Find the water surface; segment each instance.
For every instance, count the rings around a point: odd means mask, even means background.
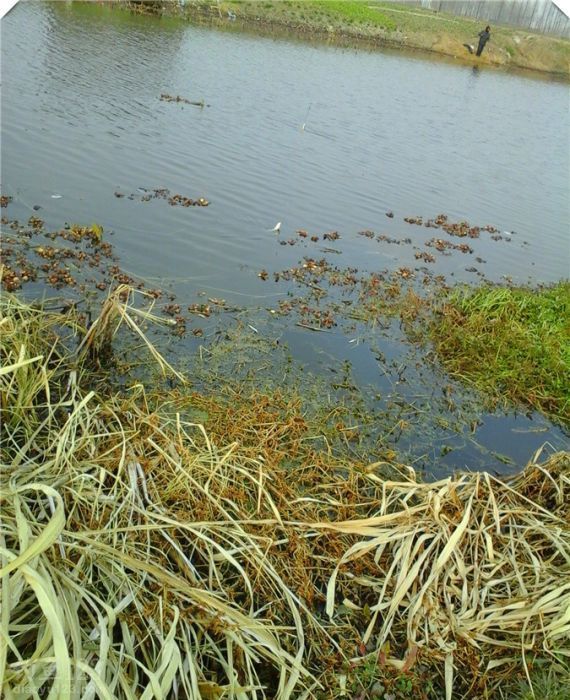
[[[2,189],[15,198],[9,214],[25,220],[37,204],[48,226],[60,227],[63,222],[100,223],[112,236],[124,268],[139,277],[171,288],[187,303],[201,292],[244,305],[270,307],[286,294],[282,288],[258,278],[259,269],[280,270],[297,264],[303,255],[326,256],[319,248],[279,246],[277,237],[267,230],[281,220],[281,237],[291,237],[299,227],[318,234],[332,229],[341,232],[334,263],[366,270],[418,265],[413,252],[437,232],[403,222],[405,216],[433,217],[441,213],[479,225],[492,224],[513,234],[497,242],[486,236],[471,242],[473,255],[440,256],[435,270],[457,280],[478,281],[473,265],[490,280],[541,283],[567,277],[570,269],[569,213],[570,173],[568,87],[564,84],[427,60],[402,53],[359,51],[212,30],[179,21],[132,15],[101,4],[29,2],[19,3],[2,21]],[[283,334],[295,357],[318,372],[334,360],[350,358],[359,382],[387,389],[370,342],[350,345],[340,330],[319,338],[292,327]],[[544,440],[544,433],[507,433],[546,425],[542,418],[488,418],[478,434],[489,452],[498,444],[519,464]],[[212,203],[208,208],[169,207],[162,199],[146,203],[114,196],[162,186],[193,198],[204,196]],[[356,234],[366,228],[396,238],[412,237],[412,245],[382,246]],[[204,108],[160,101],[162,92],[208,103]],[[473,463],[466,446],[450,466]],[[545,435],[556,443],[564,438],[554,429]]]

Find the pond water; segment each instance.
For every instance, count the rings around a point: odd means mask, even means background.
[[[356,383],[387,392],[386,379],[377,362],[378,351],[396,358],[404,351],[398,342],[368,336],[362,343],[340,330],[315,335],[291,325],[278,331],[266,311],[287,294],[281,287],[258,277],[259,270],[278,271],[297,265],[304,255],[329,258],[335,264],[369,270],[419,265],[413,254],[436,234],[431,229],[406,223],[403,217],[447,214],[451,220],[493,225],[509,233],[496,242],[489,235],[470,242],[474,253],[440,256],[432,270],[456,281],[500,280],[506,277],[521,283],[551,282],[567,277],[570,269],[569,213],[570,173],[568,86],[558,82],[457,65],[399,53],[348,49],[194,26],[178,20],[139,16],[96,3],[24,2],[2,19],[2,192],[13,197],[9,215],[25,220],[36,206],[48,226],[60,227],[65,222],[100,223],[112,237],[124,269],[152,284],[170,287],[186,305],[202,294],[261,309],[259,323],[287,344],[294,358],[311,370],[326,373],[333,362],[350,359]],[[511,414],[484,416],[474,438],[458,440],[442,462],[445,467],[478,466],[474,454],[502,453],[521,466],[545,440],[560,448],[565,436],[541,417]],[[170,207],[164,200],[140,201],[144,189],[165,188],[192,198],[207,197],[209,207]],[[293,237],[297,228],[320,234],[334,229],[342,235],[329,252],[319,245],[282,246],[278,240]],[[384,245],[356,234],[365,228],[396,239],[412,238],[410,245]],[[404,378],[409,396],[423,394],[430,382],[417,383],[410,369]],[[204,107],[159,100],[162,92],[206,103]],[[437,455],[444,433],[420,447],[418,453]],[[422,435],[412,434],[407,445],[422,443]],[[282,221],[280,236],[267,230]],[[390,379],[390,395],[401,392]],[[490,466],[509,469],[499,459]]]

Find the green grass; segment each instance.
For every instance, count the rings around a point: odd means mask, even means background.
[[[476,290],[457,290],[449,296],[436,315],[431,327],[430,334],[439,357],[449,373],[462,378],[488,393],[498,402],[502,400],[519,401],[565,422],[570,421],[570,282],[561,282],[551,287],[539,290],[524,288],[505,288],[486,286]]]
[[[370,7],[370,4],[364,0],[312,0],[306,3],[307,9],[320,11],[327,14],[331,19],[335,19],[355,24],[369,25],[382,27],[388,30],[394,30],[398,27],[395,21],[382,12]]]
[[[567,700],[570,696],[570,668],[567,662],[561,662],[557,659],[538,660],[536,668],[532,669],[530,674],[532,689],[527,680],[511,684],[508,688],[503,690],[501,694],[505,700]]]

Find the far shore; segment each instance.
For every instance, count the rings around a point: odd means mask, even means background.
[[[118,3],[134,11],[171,16],[182,16],[192,21],[235,30],[254,31],[261,34],[276,33],[308,39],[325,39],[329,44],[360,46],[369,50],[390,48],[441,56],[463,65],[529,72],[546,77],[570,81],[570,40],[530,32],[522,28],[491,26],[491,39],[480,57],[470,53],[466,45],[477,46],[477,34],[483,27],[481,21],[377,0],[346,0],[340,3],[329,0],[312,0],[263,2],[248,0],[215,3],[202,0],[187,0],[183,6],[159,0],[144,1],[126,0]]]

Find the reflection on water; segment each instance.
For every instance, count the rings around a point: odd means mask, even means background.
[[[282,237],[290,237],[298,227],[317,232],[340,231],[338,264],[372,270],[385,267],[418,266],[413,252],[434,235],[432,230],[404,223],[403,216],[435,217],[440,212],[481,225],[489,223],[515,234],[497,243],[486,236],[473,242],[473,256],[440,256],[436,270],[458,280],[479,280],[470,269],[476,256],[487,262],[476,266],[491,280],[549,282],[568,275],[570,256],[568,237],[569,203],[568,92],[566,85],[407,57],[403,54],[366,52],[213,31],[177,21],[131,15],[100,4],[21,2],[2,22],[2,184],[4,193],[14,195],[13,214],[24,219],[37,204],[48,226],[60,226],[63,221],[100,222],[113,236],[125,268],[146,279],[172,287],[182,298],[193,300],[198,290],[244,304],[269,306],[285,292],[257,278],[259,269],[278,270],[297,264],[302,255],[327,255],[320,250],[283,246],[267,230],[282,220]],[[205,197],[212,203],[208,208],[169,207],[160,201],[143,202],[114,197],[115,191],[134,192],[139,188],[165,187],[192,198]],[[413,245],[381,246],[355,234],[367,228],[394,238],[412,237]],[[293,353],[309,363],[313,357],[305,333],[291,338]],[[162,92],[208,103],[208,108],[159,101]],[[342,357],[346,350],[341,336],[332,355]],[[377,381],[371,368],[361,381]]]

